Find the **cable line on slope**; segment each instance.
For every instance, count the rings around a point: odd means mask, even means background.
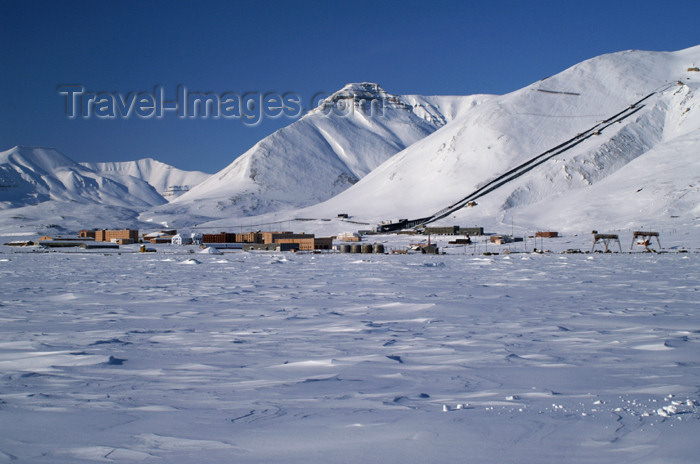
[[[419,228],[444,218],[473,202],[477,199],[518,178],[557,155],[566,152],[594,135],[599,135],[604,129],[633,115],[646,106],[640,104],[656,94],[665,92],[674,85],[670,83],[661,86],[621,111],[606,119],[597,123],[592,127],[515,167],[493,179],[461,199],[428,217],[402,221],[398,223],[380,225],[379,230],[388,231],[409,228]]]

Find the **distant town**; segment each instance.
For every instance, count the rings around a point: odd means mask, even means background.
[[[80,247],[86,249],[101,249],[118,248],[122,245],[141,244],[140,251],[156,251],[147,245],[165,244],[177,246],[190,245],[220,249],[239,249],[245,251],[311,252],[334,251],[346,253],[383,253],[388,252],[381,243],[360,243],[365,235],[369,236],[378,232],[368,230],[356,232],[346,232],[328,237],[316,237],[315,234],[297,233],[290,231],[253,231],[237,233],[228,232],[210,233],[193,232],[189,233],[179,233],[176,229],[161,230],[140,234],[138,229],[90,229],[80,230],[77,236],[66,235],[44,236],[35,241],[15,241],[4,244],[12,246],[22,246],[37,245],[48,248]],[[427,242],[413,244],[408,248],[422,253],[439,254],[439,248],[430,241],[430,235],[463,235],[465,238],[456,238],[449,243],[463,245],[472,244],[470,237],[484,235],[484,230],[480,227],[461,228],[457,226],[449,227],[428,227],[418,231],[411,231],[410,235],[417,234],[428,235]],[[492,243],[499,243],[507,241],[501,236],[492,236]],[[399,253],[407,250],[392,250]],[[394,233],[408,234],[408,231]],[[334,241],[340,242],[334,247]]]
[[[523,243],[522,251],[541,253],[547,251],[544,246],[544,239],[556,239],[561,236],[555,231],[539,231],[527,238],[504,234],[485,233],[482,227],[443,226],[439,227],[424,227],[418,230],[405,230],[386,232],[379,230],[363,230],[355,232],[344,232],[330,237],[317,237],[313,234],[297,233],[290,231],[264,231],[203,233],[199,232],[180,233],[176,229],[160,230],[140,234],[138,229],[90,229],[80,230],[77,236],[71,235],[42,236],[36,240],[22,240],[3,243],[8,246],[37,246],[45,248],[117,249],[121,246],[138,244],[140,252],[154,252],[158,250],[148,245],[198,246],[204,249],[211,248],[215,251],[223,249],[249,251],[301,252],[380,253],[400,254],[414,252],[429,254],[441,254],[437,242],[431,241],[431,236],[452,236],[446,244],[466,247],[474,244],[473,254],[477,252],[475,237],[484,237],[478,241],[485,244],[500,245],[519,244],[529,239],[533,240],[534,248],[530,249]],[[400,248],[386,249],[383,243],[373,243],[362,240],[377,234],[388,234],[401,235],[420,235],[428,237]],[[656,252],[662,250],[658,231],[632,231],[631,252],[636,246],[639,251]],[[593,242],[590,252],[623,252],[619,234],[603,233],[592,230]],[[579,249],[567,249],[565,253],[585,253]],[[498,252],[484,250],[482,254],[498,254]],[[501,251],[508,253],[512,252],[509,248]]]

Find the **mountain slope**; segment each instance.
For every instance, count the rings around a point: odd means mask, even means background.
[[[84,162],[80,164],[102,175],[118,180],[124,179],[125,176],[130,176],[144,181],[154,187],[157,192],[170,202],[188,191],[212,175],[198,171],[184,171],[151,158],[146,158],[135,161],[92,163]]]
[[[151,186],[143,180],[128,176],[116,180],[98,173],[87,167],[80,165],[53,148],[27,147],[15,147],[0,153],[0,209],[16,208],[51,201],[103,204],[137,209],[164,203],[163,197]]]
[[[151,186],[127,173],[132,167],[112,165],[114,172],[108,176],[77,164],[54,150],[22,147],[0,153],[0,222],[3,231],[29,224],[114,224],[167,224],[171,227],[196,224],[221,228],[306,218],[333,218],[340,212],[349,213],[359,226],[319,220],[317,229],[336,233],[354,227],[363,229],[386,219],[427,217],[446,208],[512,169],[546,153],[541,163],[477,199],[477,206],[454,211],[438,223],[497,227],[513,223],[527,230],[548,228],[565,231],[583,231],[641,227],[682,227],[695,232],[700,214],[700,70],[700,46],[676,52],[623,51],[594,58],[504,96],[443,97],[396,96],[386,93],[374,84],[353,84],[330,97],[324,105],[264,139],[227,167],[169,204],[148,208],[166,202]],[[363,109],[373,100],[384,103],[384,114],[368,114]],[[138,176],[147,178],[160,168],[142,169]],[[304,231],[314,232],[314,223],[304,222]],[[338,114],[343,107],[352,111]]]
[[[677,227],[697,227],[700,216],[700,157],[697,150],[700,145],[700,133],[687,133],[666,142],[661,143],[612,174],[586,188],[575,189],[560,197],[554,196],[532,205],[526,205],[518,211],[519,216],[537,218],[538,223],[555,225],[563,230],[590,230],[602,227],[617,229],[644,228],[669,232]]]
[[[400,96],[388,94],[376,84],[349,84],[329,97],[322,105],[288,126],[279,130],[262,140],[224,169],[169,204],[146,213],[141,217],[161,222],[165,218],[188,216],[197,221],[214,218],[250,215],[310,205],[327,199],[351,186],[393,155],[435,131],[470,107],[488,100],[489,96],[441,97]],[[379,111],[372,104],[379,104],[383,110]]]
[[[359,220],[369,222],[392,218],[415,218],[428,216],[451,204],[517,165],[570,139],[629,107],[633,103],[656,91],[627,117],[480,199],[478,207],[461,210],[443,222],[487,223],[515,216],[521,221],[544,226],[575,228],[585,223],[583,213],[587,195],[597,190],[601,201],[621,183],[601,182],[618,171],[624,172],[633,160],[650,155],[645,165],[663,187],[656,193],[663,198],[673,196],[673,176],[682,175],[682,183],[696,186],[700,171],[693,142],[700,125],[698,102],[699,73],[687,70],[700,64],[700,46],[678,52],[654,52],[628,51],[601,56],[581,63],[558,74],[507,95],[496,97],[472,108],[440,130],[424,138],[388,160],[352,187],[328,201],[293,214],[308,217],[330,217],[337,211],[348,212]],[[607,211],[607,224],[636,223],[631,215],[622,220],[615,203],[607,201],[597,207]],[[657,170],[660,153],[675,154],[677,165],[672,174]],[[568,201],[568,218],[556,212]],[[633,170],[630,165],[627,176],[642,176],[639,167]],[[628,201],[629,193],[620,193],[618,203]],[[683,214],[693,214],[691,207]]]
[[[137,220],[137,215],[146,208],[167,202],[151,185],[142,180],[128,175],[104,175],[75,162],[55,149],[21,146],[0,153],[0,235],[30,236],[76,233],[81,228],[105,227],[118,228],[147,226]]]

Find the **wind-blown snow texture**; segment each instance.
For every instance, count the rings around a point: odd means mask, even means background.
[[[140,218],[185,224],[216,216],[215,228],[283,220],[267,226],[330,233],[369,227],[378,219],[425,216],[445,207],[501,173],[587,129],[657,90],[634,114],[485,197],[444,222],[483,226],[500,233],[506,223],[519,235],[539,229],[620,231],[623,249],[627,249],[633,226],[657,229],[669,254],[524,254],[482,256],[480,251],[531,250],[533,241],[495,246],[482,237],[474,247],[446,246],[446,237],[435,238],[446,256],[246,253],[203,254],[186,247],[156,246],[158,253],[136,253],[137,246],[122,247],[120,252],[41,252],[0,246],[0,461],[41,463],[110,462],[249,462],[312,463],[343,462],[696,463],[700,430],[700,270],[698,264],[700,73],[686,71],[700,62],[700,47],[673,53],[626,52],[598,57],[507,96],[458,99],[386,96],[396,105],[384,126],[357,114],[341,122],[314,113],[264,140],[228,168],[163,209],[146,211]],[[128,187],[46,149],[16,149],[0,154],[8,209],[0,211],[0,233],[32,235],[38,224],[53,230],[108,219],[118,226],[132,225],[151,188],[137,178]],[[220,219],[320,200],[310,188],[313,181],[321,195],[330,195],[341,173],[339,190],[359,181],[329,201],[305,209],[249,218]],[[569,234],[534,246],[584,249],[591,246],[590,236]],[[389,248],[403,246],[416,237],[374,236]],[[354,223],[333,219],[339,211],[349,213]],[[284,163],[291,158],[306,164],[304,169]]]
[[[419,463],[431,462],[530,463],[592,462],[693,463],[697,460],[700,411],[698,356],[700,344],[699,271],[696,254],[569,255],[519,255],[482,257],[467,255],[290,255],[236,252],[217,256],[162,253],[153,254],[0,253],[0,460],[37,463],[120,462],[218,463],[231,462],[325,463],[330,462]]]

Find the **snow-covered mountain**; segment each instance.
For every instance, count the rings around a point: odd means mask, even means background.
[[[164,203],[164,199],[153,187],[143,180],[129,176],[121,176],[116,180],[77,163],[53,148],[27,147],[16,147],[0,153],[0,209],[14,208],[38,204],[47,201],[75,202],[82,203],[105,204],[137,209]]]
[[[226,167],[171,203],[145,213],[142,218],[156,221],[186,216],[199,222],[206,219],[236,216],[245,216],[311,205],[327,199],[345,190],[395,154],[435,131],[468,109],[489,100],[490,96],[443,97],[400,96],[389,94],[376,84],[364,83],[348,85],[325,100],[322,105],[306,114],[302,118],[266,137]]]
[[[443,219],[443,223],[479,223],[510,222],[571,230],[677,223],[681,219],[693,222],[700,214],[700,85],[700,50],[700,46],[677,52],[626,51],[593,58],[515,92],[490,99],[472,107],[441,129],[417,142],[391,158],[350,188],[324,203],[290,214],[305,217],[333,217],[340,211],[349,213],[358,220],[373,223],[381,219],[427,217],[456,202],[503,173],[567,141],[571,141],[570,147],[530,170],[479,199],[477,207],[460,210]]]
[[[99,216],[97,208],[108,204],[110,218],[175,227],[195,224],[221,227],[308,218],[330,219],[342,211],[365,228],[385,219],[429,217],[438,212],[450,212],[437,223],[496,227],[511,223],[523,228],[547,228],[569,231],[642,227],[697,228],[700,210],[700,46],[676,52],[623,51],[594,58],[504,96],[428,97],[391,95],[375,84],[352,84],[331,96],[324,104],[288,126],[263,139],[233,163],[168,204],[143,178],[157,184],[164,192],[167,186],[194,183],[189,176],[163,176],[158,162],[93,166],[100,171],[79,165],[52,149],[16,148],[0,154],[0,211],[0,220],[9,224],[43,223]],[[475,207],[445,210],[504,175],[506,180],[477,198]],[[349,227],[332,220],[305,224],[303,230],[337,233]],[[383,104],[383,113],[367,114],[368,104],[373,101]]]
[[[145,158],[136,161],[91,163],[85,162],[79,163],[102,175],[118,179],[128,176],[143,180],[155,188],[157,192],[167,200],[171,201],[188,191],[212,175],[199,171],[184,171],[151,158]]]
[[[137,220],[138,214],[149,207],[166,203],[167,199],[158,190],[166,194],[177,186],[191,186],[205,178],[207,174],[197,172],[189,173],[153,160],[121,163],[79,164],[53,148],[30,147],[20,146],[0,153],[0,234],[67,233],[90,227],[137,227],[146,225]]]

